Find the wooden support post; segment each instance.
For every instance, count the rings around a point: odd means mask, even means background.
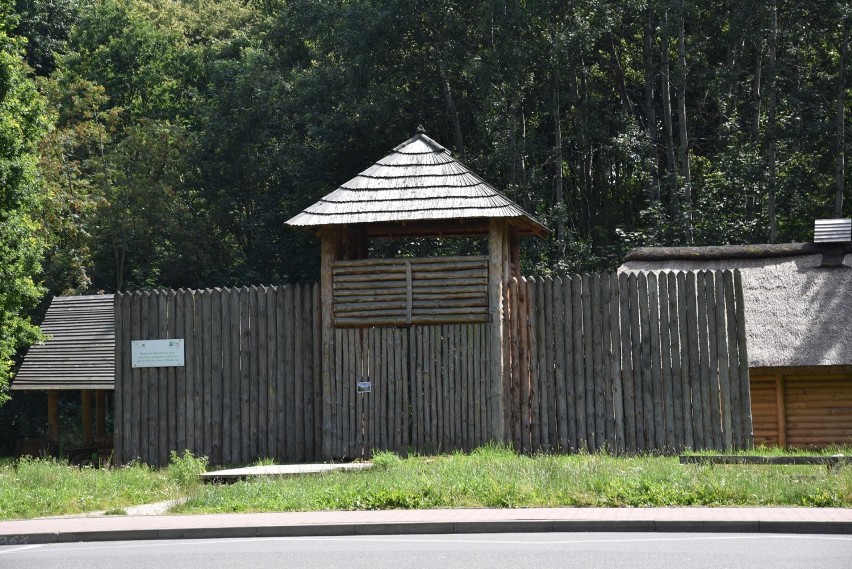
[[[59,413],[58,404],[59,392],[56,390],[48,390],[48,433],[50,442],[54,445],[58,445],[59,439]]]
[[[332,379],[334,358],[333,353],[334,344],[333,337],[333,300],[332,263],[336,257],[337,233],[334,227],[330,226],[323,229],[321,236],[321,364],[322,390],[322,458],[327,459],[332,458]]]
[[[780,448],[787,449],[787,432],[786,409],[786,400],[784,376],[780,374],[776,376],[776,406],[778,433],[778,440]]]
[[[82,429],[82,446],[87,447],[92,446],[93,442],[92,433],[92,419],[91,396],[91,390],[81,390],[81,407]]]
[[[504,442],[505,434],[505,427],[503,393],[504,362],[503,357],[503,322],[504,318],[503,305],[503,295],[506,255],[504,249],[507,226],[504,221],[491,219],[489,225],[489,234],[488,238],[489,252],[489,272],[488,281],[490,333],[490,374],[489,404],[490,414],[489,437],[492,441],[500,443]]]
[[[103,390],[95,390],[95,443],[102,444],[107,441],[106,430],[106,415],[107,393]]]

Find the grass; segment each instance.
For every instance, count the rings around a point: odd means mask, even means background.
[[[816,466],[741,466],[680,465],[675,457],[649,457],[614,458],[603,454],[563,456],[520,456],[500,447],[483,447],[466,456],[460,453],[435,457],[414,457],[402,459],[391,453],[377,453],[372,471],[336,473],[300,478],[262,478],[244,481],[227,486],[204,486],[189,500],[176,508],[175,512],[192,513],[332,510],[358,510],[463,507],[547,507],[570,506],[627,507],[669,506],[827,506],[852,507],[852,467],[829,469]]]
[[[506,448],[487,446],[466,454],[402,458],[392,453],[376,453],[373,470],[293,477],[263,477],[226,485],[200,485],[197,475],[206,469],[206,458],[173,454],[168,468],[157,470],[139,464],[109,469],[77,468],[57,460],[28,460],[0,462],[0,519],[27,518],[105,510],[112,515],[124,515],[128,506],[177,498],[189,498],[172,511],[182,513],[405,509],[417,508],[602,506],[607,507],[687,506],[827,506],[852,507],[852,465],[830,469],[818,466],[680,465],[676,457],[637,456],[616,458],[603,454],[517,456]],[[852,448],[833,448],[820,454],[852,454]],[[776,449],[758,449],[749,453],[780,454]]]
[[[169,467],[161,470],[138,464],[115,468],[70,467],[67,462],[54,459],[25,459],[0,464],[0,520],[74,514],[102,510],[113,515],[120,515],[124,507],[160,501],[188,495],[199,485],[197,475],[204,470],[207,461],[185,453],[183,457],[173,454]]]

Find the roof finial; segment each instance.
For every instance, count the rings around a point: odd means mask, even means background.
[[[416,130],[417,134],[425,134],[425,129],[421,123],[420,125],[418,125]]]

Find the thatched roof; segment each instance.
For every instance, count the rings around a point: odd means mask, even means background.
[[[781,244],[761,244],[685,247],[641,247],[632,249],[625,257],[625,262],[634,261],[691,260],[725,260],[788,257],[838,251],[845,253],[852,253],[852,244],[846,243],[785,243]]]
[[[53,298],[40,328],[49,337],[44,344],[31,346],[11,385],[12,390],[87,389],[113,389],[115,360],[114,350],[115,346],[113,295],[91,295]]]
[[[420,131],[415,136],[396,147],[394,151],[288,221],[289,225],[313,228],[337,224],[366,224],[447,220],[486,220],[496,218],[507,219],[523,233],[545,236],[549,230],[529,214],[455,159],[448,150]]]
[[[638,271],[740,269],[743,278],[749,363],[750,367],[852,365],[852,262],[852,252],[847,245],[842,245],[847,252],[841,266],[824,266],[824,249],[809,244],[797,245],[773,245],[739,246],[735,248],[663,248],[655,253],[651,248],[632,251],[618,271]],[[730,256],[735,251],[740,256]]]

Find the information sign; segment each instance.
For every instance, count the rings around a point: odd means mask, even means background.
[[[140,340],[131,342],[132,354],[132,368],[159,367],[182,367],[185,365],[184,346],[184,339],[166,339],[164,340]]]

